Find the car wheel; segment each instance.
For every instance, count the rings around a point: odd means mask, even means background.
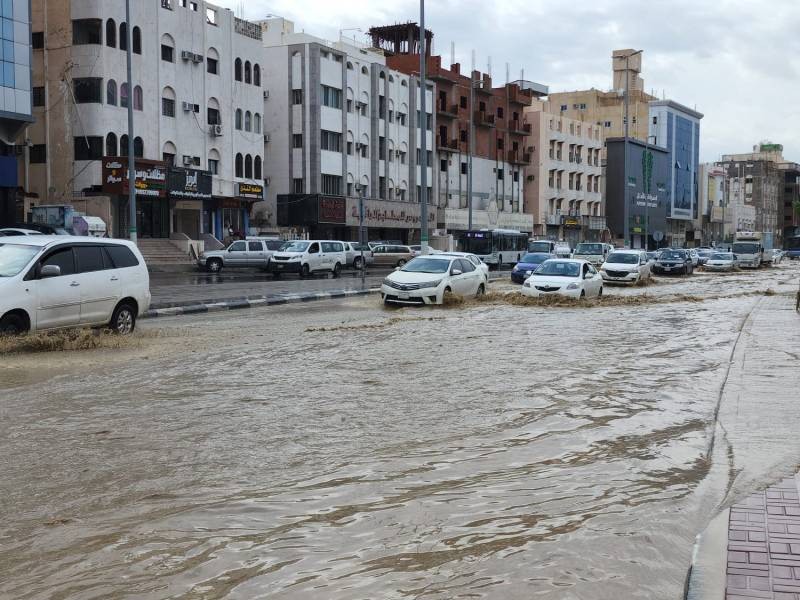
[[[310,275],[310,270],[308,264],[304,264],[301,266],[300,273],[300,277],[305,279],[309,277]]]
[[[221,271],[223,267],[223,262],[217,259],[212,259],[207,262],[207,270],[212,273],[217,273]]]
[[[334,266],[332,273],[333,278],[339,278],[341,270],[341,265],[337,262]]]
[[[0,321],[0,336],[16,336],[25,333],[28,329],[25,321],[21,315],[17,314],[10,314],[3,317]]]
[[[359,270],[363,269],[363,262],[362,258],[359,256],[355,258],[353,264],[354,269]]]
[[[406,260],[404,259],[399,259],[396,265],[398,267],[402,267],[406,264]]]
[[[136,316],[136,310],[132,304],[123,301],[115,310],[109,325],[112,332],[121,335],[129,335],[135,330]]]
[[[586,294],[585,290],[582,290],[580,296],[581,299],[585,299],[586,298]]]
[[[482,282],[478,287],[477,294],[476,292],[476,297],[480,297],[484,296],[486,292],[485,286]]]

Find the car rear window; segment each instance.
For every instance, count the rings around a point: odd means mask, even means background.
[[[77,246],[75,249],[77,261],[77,268],[79,273],[85,273],[99,271],[112,267],[110,265],[107,267],[104,265],[102,247],[100,246]]]
[[[114,268],[124,268],[133,267],[139,265],[139,262],[137,258],[130,249],[125,246],[119,245],[108,245],[105,248],[113,262]]]

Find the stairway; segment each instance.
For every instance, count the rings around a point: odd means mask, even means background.
[[[166,239],[138,239],[138,246],[147,263],[148,267],[159,266],[193,266],[194,263],[189,255],[181,250]]]

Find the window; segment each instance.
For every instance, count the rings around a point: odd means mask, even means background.
[[[174,48],[165,44],[161,44],[161,60],[172,63],[174,62]]]
[[[519,171],[514,171],[513,174],[513,181],[516,182],[514,183],[519,182]]]
[[[117,156],[118,152],[117,145],[117,136],[113,132],[109,132],[106,137],[106,156]]]
[[[303,146],[303,135],[301,134],[293,134],[292,137],[292,147],[295,148],[302,148]]]
[[[604,123],[604,127],[606,128],[610,128],[612,126],[612,122],[610,121],[605,121]]]
[[[218,59],[207,57],[207,73],[212,74],[218,74]]]
[[[221,125],[221,119],[219,110],[215,108],[209,107],[207,109],[207,124],[212,125]]]
[[[461,162],[461,174],[463,175],[467,175],[468,173],[468,163],[466,162]]]
[[[407,152],[403,151],[400,151],[399,154],[400,163],[402,164],[406,164],[407,158]]]
[[[256,156],[254,159],[254,179],[258,180],[262,179],[262,160],[260,156]]]
[[[142,138],[138,136],[134,138],[134,157],[143,158],[144,156],[143,142]]]
[[[321,177],[322,181],[322,193],[328,195],[341,195],[342,183],[342,177],[340,176],[323,174]]]
[[[76,103],[102,103],[102,78],[75,78],[73,81],[75,100]]]
[[[241,153],[237,153],[235,159],[235,177],[242,178],[244,173],[243,162],[243,157]]]
[[[497,180],[503,180],[504,178],[504,170],[502,169],[497,169]]]
[[[397,115],[397,119],[399,123],[402,127],[406,125],[406,115],[407,114],[398,112]]]
[[[107,254],[112,260],[115,268],[126,268],[136,266],[139,264],[138,260],[129,248],[121,245],[110,245],[105,247]]]
[[[461,95],[459,104],[462,109],[466,109],[467,107],[467,98],[466,96],[462,96]]]
[[[128,96],[129,98],[127,82],[120,85],[120,106],[127,109],[128,103]]]
[[[386,141],[385,137],[379,137],[379,143],[378,147],[379,153],[379,160],[386,160]]]
[[[301,178],[294,178],[292,186],[293,193],[298,194],[303,193],[304,187],[304,180]]]
[[[207,24],[211,25],[216,26],[218,25],[217,18],[217,12],[215,9],[207,7],[206,10],[206,20]]]
[[[349,113],[353,113],[354,101],[351,99],[347,99],[346,102],[346,111]]]
[[[361,73],[364,75],[369,75],[369,72],[366,66],[363,66],[361,70]]]
[[[341,152],[341,142],[342,136],[340,133],[323,130],[321,132],[321,149],[336,152]]]
[[[102,21],[98,19],[80,19],[72,21],[73,33],[73,45],[97,45],[101,44],[102,28]]]
[[[241,109],[236,109],[235,114],[235,129],[238,130],[242,130],[243,126],[243,113]]]
[[[259,113],[255,113],[254,116],[253,132],[260,134],[261,132],[262,127],[261,122],[261,116]]]
[[[251,81],[251,64],[249,61],[245,61],[244,66],[244,82],[250,85]]]
[[[246,252],[247,248],[247,243],[244,241],[236,241],[230,246],[229,251],[234,252]]]
[[[252,131],[252,115],[250,111],[245,112],[244,123],[244,127],[245,131],[250,132]]]
[[[169,98],[163,97],[162,100],[162,115],[168,117],[175,117],[175,100]]]
[[[497,110],[497,118],[500,119],[504,118],[504,112],[502,107],[498,107]]]
[[[236,81],[242,81],[242,62],[240,58],[236,58],[234,65],[234,76]]]
[[[84,273],[100,271],[104,270],[103,254],[101,245],[92,245],[90,246],[77,246],[74,248],[77,260],[77,268],[79,273]]]
[[[135,110],[139,110],[139,111],[143,110],[143,94],[141,86],[136,85],[134,89],[133,108]]]
[[[351,156],[353,155],[353,145],[354,147],[353,141],[348,140],[346,144],[346,153]]]
[[[76,161],[85,160],[97,160],[101,159],[103,151],[103,138],[98,136],[82,136],[74,138],[74,158]]]
[[[567,111],[568,107],[568,105],[564,104],[563,103],[560,107],[560,111]]]
[[[175,161],[176,155],[175,153],[167,152],[162,152],[162,161],[166,163],[171,166],[175,166]]]
[[[129,139],[126,134],[120,135],[119,155],[124,157],[129,155],[128,154]]]
[[[303,89],[293,89],[292,92],[292,105],[298,105],[302,104],[303,100]]]
[[[498,138],[497,141],[497,149],[499,150],[503,150],[504,148],[504,139],[502,138]]]
[[[32,105],[35,107],[40,107],[45,105],[45,91],[44,87],[33,87],[32,92]]]
[[[440,170],[441,172],[445,172],[447,171],[448,163],[447,159],[441,159],[440,162]]]
[[[44,259],[41,264],[42,267],[47,266],[59,266],[61,276],[72,275],[76,273],[73,251],[72,247],[60,249],[55,251]]]
[[[127,49],[127,26],[125,22],[119,24],[119,49],[126,51]]]
[[[256,63],[253,67],[253,84],[258,87],[260,87],[261,83],[261,73],[260,66]]]
[[[29,152],[29,160],[31,164],[39,164],[46,163],[46,144],[37,144],[30,147]]]
[[[132,33],[132,49],[133,53],[138,54],[142,54],[141,37],[141,31],[138,26],[134,26]]]
[[[219,173],[219,160],[217,159],[213,159],[209,158],[207,162],[208,162],[208,169],[211,173],[213,175],[218,175]]]
[[[655,115],[652,119],[652,124],[656,125],[658,122],[658,117],[656,116]]]
[[[33,32],[31,37],[32,43],[32,49],[44,49],[44,32]]]
[[[244,160],[244,175],[246,179],[252,179],[253,175],[252,168],[252,159],[251,155],[247,154]]]
[[[115,48],[116,46],[116,36],[117,30],[115,21],[112,19],[108,19],[106,22],[106,44],[108,47]]]
[[[341,110],[342,107],[342,91],[333,87],[322,85],[322,105]]]

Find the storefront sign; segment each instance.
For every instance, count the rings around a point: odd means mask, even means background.
[[[565,227],[580,228],[581,226],[579,219],[575,217],[562,217],[562,223]]]
[[[239,183],[237,186],[237,197],[257,200],[263,200],[263,186],[255,184]]]
[[[167,174],[166,163],[159,161],[146,160],[136,158],[135,163],[135,192],[137,196],[165,197],[166,193]],[[128,165],[126,157],[105,157],[102,161],[102,190],[106,193],[116,195],[125,195],[129,194],[128,177]]]
[[[346,202],[344,197],[338,197],[320,196],[318,200],[318,223],[325,224],[339,224],[344,225],[346,222]]]
[[[364,199],[364,223],[365,227],[384,228],[397,228],[410,229],[419,228],[421,221],[420,204],[405,202],[395,202]],[[347,213],[346,224],[355,227],[359,225],[359,198],[347,198]],[[429,214],[428,221],[431,228],[436,228],[436,208],[429,208]]]
[[[212,179],[211,172],[177,167],[171,167],[169,170],[168,185],[168,192],[171,198],[205,200],[211,198],[212,184]]]

